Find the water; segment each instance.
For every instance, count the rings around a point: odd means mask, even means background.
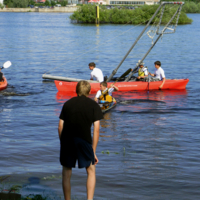
[[[71,97],[58,93],[53,81],[42,81],[42,74],[47,72],[51,74],[88,79],[90,72],[88,68],[88,62],[95,62],[103,71],[105,75],[109,75],[113,69],[117,66],[144,26],[120,25],[101,25],[97,27],[93,25],[83,25],[71,24],[69,18],[70,14],[62,13],[0,13],[0,59],[2,64],[9,59],[13,65],[8,69],[3,70],[9,84],[7,89],[0,92],[0,176],[11,175],[6,183],[15,183],[22,184],[22,194],[39,193],[51,196],[55,199],[62,199],[61,178],[61,167],[59,161],[59,143],[57,129],[60,111],[64,102]],[[149,71],[154,72],[153,61],[160,60],[167,78],[190,78],[186,90],[180,91],[121,92],[113,94],[119,102],[115,109],[107,113],[101,123],[100,138],[97,150],[99,161],[97,168],[97,182],[95,194],[95,199],[199,199],[200,195],[199,189],[200,135],[199,137],[200,119],[199,98],[200,86],[199,71],[200,67],[199,46],[200,19],[198,14],[188,14],[194,20],[191,25],[179,25],[175,34],[167,35],[160,40],[144,62],[148,67]],[[85,187],[86,175],[85,170],[74,169],[72,179],[72,199],[86,199]],[[142,43],[130,55],[118,71],[118,75],[122,74],[130,67],[134,67],[136,62],[146,53],[145,45],[148,37],[145,37]],[[94,94],[89,97],[93,98]]]

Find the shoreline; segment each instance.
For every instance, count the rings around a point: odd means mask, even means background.
[[[72,13],[78,9],[78,6],[68,6],[66,7],[62,7],[46,8],[6,8],[0,9],[0,12],[35,12],[50,13],[58,12],[61,13]]]

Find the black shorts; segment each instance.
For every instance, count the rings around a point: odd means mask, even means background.
[[[95,161],[93,149],[91,144],[80,138],[75,137],[66,143],[65,142],[65,146],[61,141],[60,160],[61,165],[62,165],[68,168],[75,168],[76,162],[78,159],[78,167],[81,168],[89,167],[91,164],[91,162],[94,166]]]

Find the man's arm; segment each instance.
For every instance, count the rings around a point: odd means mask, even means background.
[[[93,75],[91,71],[91,76],[90,80],[93,80]]]
[[[117,87],[113,84],[111,84],[109,88],[114,88],[114,91],[118,91],[119,90],[118,87]]]
[[[94,101],[96,101],[97,103],[98,99],[97,96],[96,98],[95,96]]]
[[[58,131],[59,139],[61,138],[61,134],[63,129],[64,122],[61,118],[59,121],[58,127]]]
[[[95,99],[94,97],[94,101],[96,101],[96,103],[101,95],[101,91],[98,91],[96,94]]]
[[[166,78],[163,78],[162,81],[162,83],[159,87],[159,89],[163,89],[162,88],[165,82]]]
[[[114,88],[114,91],[118,91],[119,90],[118,87],[117,87],[113,84],[110,86]]]
[[[156,75],[149,72],[150,75],[154,77]]]
[[[99,132],[100,124],[100,120],[94,122],[93,137],[93,144],[92,145],[95,157],[95,164],[99,163],[98,162],[98,159],[96,155],[96,150],[99,139]]]

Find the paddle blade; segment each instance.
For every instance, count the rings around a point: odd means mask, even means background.
[[[3,64],[3,68],[8,68],[13,64],[9,61],[8,61]]]
[[[119,77],[119,79],[123,78],[128,75],[131,71],[133,69],[129,68],[126,72]]]

